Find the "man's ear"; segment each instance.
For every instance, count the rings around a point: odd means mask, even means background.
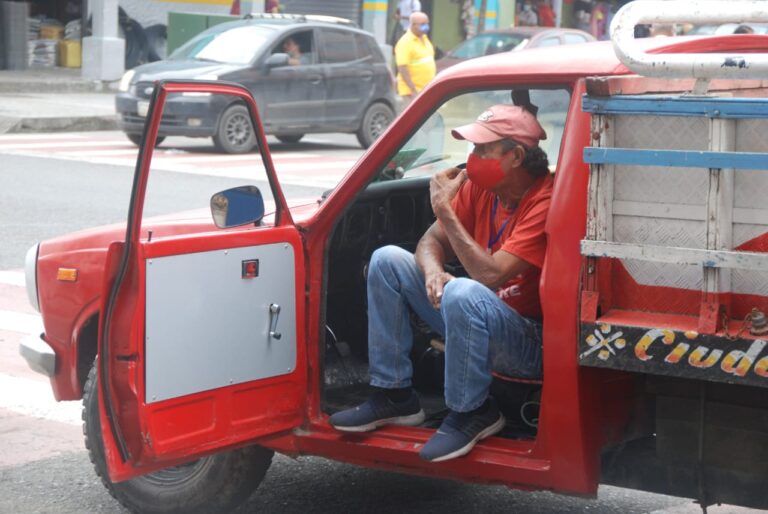
[[[525,157],[525,149],[521,146],[518,145],[510,150],[508,152],[505,156],[505,158],[509,159],[510,165],[513,167],[521,167]]]

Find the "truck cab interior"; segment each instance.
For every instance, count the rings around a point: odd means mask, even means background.
[[[538,109],[537,117],[549,136],[540,144],[549,157],[551,172],[555,171],[571,93],[565,88],[531,87],[523,89],[517,88],[512,95],[510,89],[466,93],[447,100],[412,133],[370,184],[360,194],[336,224],[328,248],[324,343],[322,347],[322,409],[327,415],[362,403],[369,396],[368,372],[366,276],[369,259],[376,249],[386,245],[395,245],[413,252],[420,238],[435,219],[430,205],[429,181],[432,174],[465,162],[474,145],[454,139],[451,135],[452,128],[474,121],[486,108],[499,103],[531,104]],[[414,315],[411,320],[414,333],[414,342],[411,357],[414,372],[413,383],[427,416],[422,428],[437,428],[448,411],[443,398],[444,366],[444,346],[440,336]],[[514,377],[494,376],[491,393],[497,400],[508,422],[500,437],[518,439],[535,438],[542,380],[519,380]],[[448,271],[457,276],[466,275],[459,262],[450,263]]]

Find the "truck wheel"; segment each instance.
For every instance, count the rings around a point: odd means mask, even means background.
[[[278,135],[274,136],[281,142],[286,143],[296,143],[300,141],[304,136],[304,134],[289,134],[291,135],[285,134],[287,135]]]
[[[251,123],[250,113],[246,107],[242,105],[232,105],[225,110],[220,119],[217,131],[213,138],[214,144],[218,150],[230,154],[237,154],[246,153],[252,150],[256,144],[256,139],[254,130]]]
[[[126,134],[127,138],[133,143],[137,146],[141,145],[142,138],[142,134]],[[155,147],[159,146],[167,137],[162,136],[158,136],[155,143]]]
[[[253,446],[212,455],[183,465],[171,467],[123,482],[113,483],[109,480],[105,462],[98,407],[97,368],[95,363],[90,371],[84,388],[83,413],[85,444],[96,472],[111,495],[132,512],[160,514],[203,512],[228,512],[244,502],[259,485],[271,463],[273,452],[265,448]]]
[[[364,148],[368,148],[384,131],[393,120],[395,115],[392,109],[383,103],[373,103],[366,111],[362,120],[361,125],[356,134],[360,145]]]

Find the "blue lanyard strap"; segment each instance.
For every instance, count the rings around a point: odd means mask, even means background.
[[[490,234],[493,234],[494,228],[494,223],[498,205],[499,201],[498,197],[495,197],[490,216],[489,225],[489,238],[487,246],[488,250],[491,250],[494,245],[498,242],[511,219],[511,215],[504,221],[501,227],[494,236],[490,236]]]

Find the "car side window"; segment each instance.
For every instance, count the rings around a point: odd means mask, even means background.
[[[567,33],[564,35],[565,43],[566,44],[572,44],[583,43],[587,41],[585,37],[579,34],[573,34]]]
[[[465,162],[474,145],[466,141],[456,140],[451,133],[452,129],[472,122],[489,107],[496,104],[507,104],[528,105],[537,112],[537,117],[548,137],[540,142],[540,146],[547,154],[552,172],[554,172],[557,162],[571,96],[569,90],[562,88],[544,88],[519,86],[512,89],[471,92],[449,99],[434,112],[399,149],[379,175],[378,180],[386,180],[424,176]],[[514,90],[515,100],[512,96]]]
[[[282,38],[272,50],[271,54],[280,53],[285,53],[289,55],[289,65],[306,65],[316,63],[316,46],[314,43],[313,32],[309,29],[308,31],[296,32]]]
[[[557,46],[561,44],[559,37],[554,36],[556,37],[549,37],[542,39],[539,43],[538,41],[537,47]]]
[[[355,59],[359,61],[378,61],[379,53],[374,51],[371,47],[371,39],[361,34],[354,34],[355,42],[355,51],[356,49]]]
[[[357,59],[358,53],[356,49],[354,33],[337,30],[325,30],[323,33],[323,60],[327,63],[340,63],[353,61]]]

